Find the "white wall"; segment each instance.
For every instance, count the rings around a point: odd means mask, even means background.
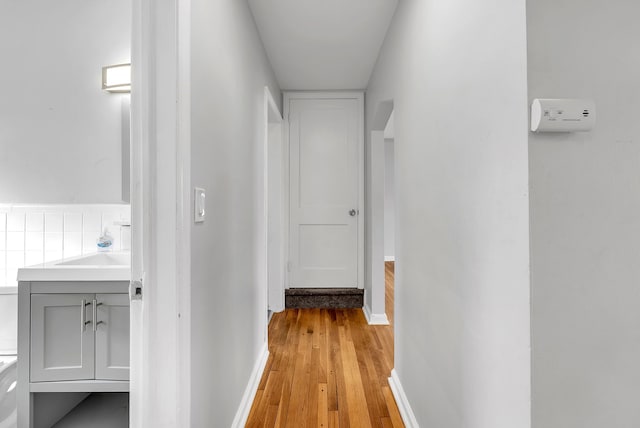
[[[525,0],[494,0],[486,3],[473,0],[405,0],[400,2],[367,91],[367,126],[370,131],[379,102],[394,99],[395,130],[397,231],[396,238],[396,273],[395,368],[420,427],[526,428],[530,426],[529,281],[526,55]]]
[[[219,426],[230,426],[259,353],[265,343],[266,317],[266,291],[264,257],[263,147],[264,143],[264,86],[268,84],[275,99],[281,104],[281,94],[259,38],[247,2],[234,0],[192,0],[192,129],[192,185],[207,189],[207,219],[205,223],[193,226],[191,251],[192,301],[192,382],[191,401],[192,425],[199,427],[210,426],[213,420]]]
[[[124,0],[103,1],[95,0],[60,0],[54,2],[6,1],[0,2],[0,56],[4,58],[0,73],[3,86],[0,101],[0,203],[116,203],[122,201],[122,101],[129,96],[109,94],[101,90],[101,67],[130,61],[131,27],[131,2]]]
[[[527,2],[529,53],[529,98],[556,97],[587,97],[596,100],[598,117],[595,130],[588,133],[530,135],[532,322],[533,427],[545,428],[640,427],[640,310],[640,263],[640,122],[637,118],[640,100],[640,52],[637,47],[640,33],[636,18],[640,15],[640,3],[623,0],[602,2],[570,0],[537,0]]]

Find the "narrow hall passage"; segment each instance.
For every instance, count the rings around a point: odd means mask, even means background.
[[[393,367],[393,326],[368,326],[361,309],[289,309],[274,315],[269,326],[269,345],[270,355],[249,416],[246,427],[404,427],[387,380]],[[387,309],[389,320],[393,319],[393,263],[386,263]]]

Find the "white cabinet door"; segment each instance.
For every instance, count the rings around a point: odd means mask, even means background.
[[[31,300],[31,382],[94,379],[94,334],[93,330],[91,304],[94,294],[32,294]]]
[[[289,106],[290,193],[290,252],[291,270],[289,286],[294,288],[299,287],[324,288],[358,286],[358,246],[360,152],[362,101],[356,98],[335,99],[290,99]]]
[[[95,378],[103,380],[129,380],[129,298],[127,294],[96,294],[97,314],[96,318],[95,351]]]

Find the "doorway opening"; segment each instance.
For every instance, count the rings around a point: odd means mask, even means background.
[[[385,313],[390,323],[393,323],[395,278],[395,237],[396,233],[395,214],[395,143],[394,113],[393,110],[384,130],[384,211],[383,215],[384,241],[384,259],[385,281]]]
[[[264,103],[265,107],[265,135],[264,158],[264,204],[265,216],[265,253],[267,293],[267,325],[274,312],[281,312],[284,308],[284,287],[286,279],[285,258],[285,232],[284,234],[286,203],[286,184],[284,172],[285,168],[285,153],[283,141],[283,118],[268,87],[265,87]]]
[[[395,251],[395,174],[394,170],[395,156],[394,105],[392,99],[381,103],[377,106],[374,115],[368,150],[369,182],[367,207],[370,214],[370,220],[367,226],[367,235],[369,239],[367,264],[368,282],[364,310],[368,323],[374,325],[389,325],[388,313],[392,308],[392,303],[386,301],[386,289],[387,265],[394,273],[396,256]]]

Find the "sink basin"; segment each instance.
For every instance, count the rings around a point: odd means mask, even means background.
[[[92,255],[79,258],[72,260],[57,262],[56,265],[61,266],[130,266],[130,255],[121,253],[98,253]]]
[[[129,252],[110,252],[106,253],[95,253],[62,260],[54,261],[43,264],[25,267],[18,270],[18,281],[123,281],[129,281],[131,276],[130,260],[131,256]]]

